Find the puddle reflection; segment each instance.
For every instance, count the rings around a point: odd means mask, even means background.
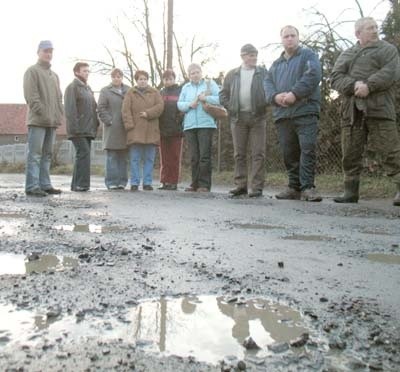
[[[29,274],[33,272],[39,273],[49,271],[61,271],[67,268],[78,267],[78,260],[70,257],[51,255],[39,255],[37,259],[30,261],[28,259],[24,254],[0,253],[0,275],[20,275]]]
[[[118,226],[105,226],[93,224],[74,224],[72,225],[59,225],[54,227],[54,229],[62,231],[79,232],[99,233],[99,234],[103,233],[122,232],[126,230],[125,228]]]
[[[378,262],[382,263],[391,264],[400,264],[400,255],[386,254],[380,254],[376,253],[378,254],[368,254],[367,257],[370,261]]]

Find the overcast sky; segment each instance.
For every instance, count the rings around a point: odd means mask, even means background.
[[[26,68],[35,63],[38,42],[43,39],[51,39],[54,44],[53,70],[59,74],[63,91],[73,78],[72,69],[76,59],[105,59],[103,45],[118,48],[118,40],[108,20],[124,19],[123,12],[130,15],[136,13],[135,6],[141,4],[141,0],[92,1],[72,0],[65,1],[45,0],[12,0],[0,2],[0,30],[3,54],[0,73],[0,103],[23,103],[22,80]],[[260,48],[266,44],[279,42],[279,31],[282,26],[288,24],[295,24],[303,35],[307,32],[307,26],[314,20],[305,9],[309,9],[313,6],[324,13],[332,22],[339,17],[344,20],[354,20],[360,17],[354,0],[286,0],[282,1],[250,0],[243,1],[237,0],[175,0],[175,31],[182,44],[189,40],[195,35],[199,42],[213,42],[218,44],[214,57],[214,61],[205,67],[205,72],[215,77],[219,71],[225,71],[240,64],[239,50],[242,45],[250,42],[260,49],[259,59],[268,65],[279,55],[279,50],[267,50]],[[365,14],[374,16],[379,22],[383,20],[389,8],[389,1],[360,0]],[[109,82],[109,77],[100,77],[91,74],[89,83],[96,92]],[[148,0],[155,19],[162,11],[163,0]],[[156,19],[154,29],[155,36],[161,39],[162,35],[161,19]],[[346,36],[355,41],[352,24],[348,24],[342,31]],[[127,34],[134,35],[132,29]]]

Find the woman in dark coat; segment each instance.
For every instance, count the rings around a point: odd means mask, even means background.
[[[99,123],[97,115],[97,105],[92,90],[87,84],[89,73],[89,66],[87,63],[77,62],[73,69],[75,78],[71,84],[66,88],[64,101],[65,103],[65,111],[67,126],[67,133],[68,137],[73,143],[75,150],[75,160],[71,185],[71,191],[88,191],[90,187],[90,164],[91,142],[96,136]]]
[[[100,119],[103,124],[103,147],[106,152],[105,185],[110,190],[123,189],[126,187],[128,179],[127,166],[127,162],[128,158],[126,140],[126,133],[122,118],[122,105],[124,97],[130,87],[122,83],[123,73],[120,69],[114,68],[111,73],[111,78],[112,82],[101,90],[98,103],[98,114]]]
[[[175,82],[176,74],[171,70],[166,70],[163,75],[163,81],[164,87],[160,92],[164,102],[164,110],[159,120],[160,124],[160,133],[161,137],[160,144],[160,179],[161,185],[158,189],[165,190],[177,190],[177,186],[179,178],[180,169],[183,129],[182,123],[183,121],[183,114],[177,109],[177,103],[181,89]]]

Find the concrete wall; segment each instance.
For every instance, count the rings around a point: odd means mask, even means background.
[[[22,144],[4,145],[0,146],[0,163],[8,163],[10,164],[25,163],[26,159],[26,144]],[[60,164],[73,164],[75,151],[72,142],[67,140],[57,141],[55,145],[53,158]],[[102,148],[102,141],[92,141],[91,154],[91,161],[93,165],[105,165],[105,153]]]

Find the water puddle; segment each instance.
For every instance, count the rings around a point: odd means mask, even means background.
[[[331,237],[319,235],[307,235],[293,234],[295,235],[286,236],[281,239],[290,240],[310,241],[331,241],[336,239]]]
[[[368,254],[367,257],[370,260],[376,262],[384,263],[389,264],[400,264],[400,255],[387,254],[383,254],[377,253],[375,254]]]
[[[20,275],[29,274],[33,272],[40,273],[48,271],[61,271],[68,268],[78,267],[78,260],[73,258],[53,255],[35,255],[28,257],[22,254],[0,253],[0,275]]]
[[[82,342],[83,337],[92,337],[99,341],[122,338],[125,342],[134,343],[138,347],[150,352],[159,352],[166,355],[192,356],[199,360],[211,363],[216,363],[228,355],[234,355],[240,359],[248,355],[264,356],[271,352],[266,347],[276,342],[288,342],[308,332],[303,323],[301,314],[289,307],[261,299],[233,302],[223,297],[207,296],[191,296],[180,298],[164,298],[142,302],[128,310],[124,318],[97,318],[93,316],[86,316],[79,323],[70,315],[48,322],[45,316],[24,310],[17,310],[9,306],[0,307],[0,340],[4,334],[8,344],[32,340],[32,333],[45,329],[47,338],[56,338],[65,333],[68,333],[68,342]],[[246,350],[242,344],[249,335],[262,349],[254,351]]]
[[[234,227],[244,229],[258,229],[262,230],[279,229],[285,229],[285,227],[277,225],[261,224],[250,224],[252,223],[242,224],[237,223],[233,224]]]
[[[102,234],[107,233],[123,232],[127,229],[120,226],[105,226],[93,224],[74,224],[72,225],[62,225],[54,226],[54,229],[62,231],[77,232],[85,232]]]

